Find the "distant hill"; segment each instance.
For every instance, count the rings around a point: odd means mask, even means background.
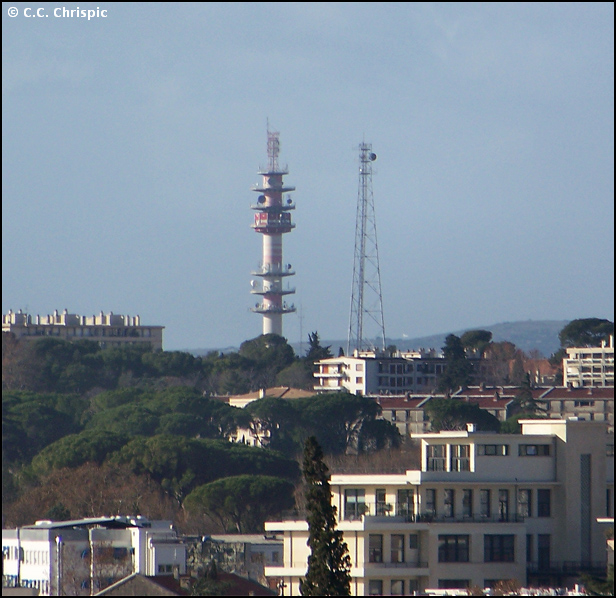
[[[529,321],[509,322],[463,329],[461,330],[412,339],[387,339],[388,344],[394,344],[398,349],[403,350],[422,348],[432,348],[439,349],[443,347],[447,334],[453,334],[460,336],[468,330],[488,330],[492,332],[494,342],[508,341],[513,343],[519,348],[526,352],[537,350],[545,357],[549,357],[560,348],[559,333],[570,321]]]
[[[560,348],[559,333],[571,320],[545,321],[529,321],[497,323],[492,325],[480,326],[428,336],[415,338],[386,338],[387,345],[394,345],[400,350],[409,350],[423,348],[429,348],[442,349],[446,336],[450,334],[461,336],[465,331],[478,329],[492,331],[494,342],[508,341],[513,343],[519,348],[526,352],[537,350],[545,357],[549,357]],[[239,351],[237,347],[227,347],[223,348],[197,349],[189,349],[185,350],[195,355],[204,355],[213,350],[226,353]],[[337,355],[339,346],[346,350],[347,339],[342,340],[321,340],[322,346],[331,346],[332,354]],[[300,348],[298,343],[291,343],[294,350],[299,354]],[[307,350],[308,344],[306,340],[303,344],[303,352]]]

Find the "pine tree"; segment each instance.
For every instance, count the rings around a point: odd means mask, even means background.
[[[309,526],[309,535],[308,544],[311,549],[311,554],[308,559],[308,568],[305,579],[300,582],[300,591],[303,596],[349,596],[351,579],[350,573],[351,563],[347,545],[343,540],[343,533],[336,529],[336,507],[331,504],[331,495],[329,470],[323,459],[323,452],[315,437],[311,436],[306,440],[303,459],[303,474],[307,485],[306,498],[307,519]]]

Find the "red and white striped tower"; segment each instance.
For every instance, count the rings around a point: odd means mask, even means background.
[[[263,315],[263,335],[272,333],[282,336],[282,315],[296,311],[295,306],[284,301],[284,296],[295,293],[295,289],[283,283],[284,279],[295,274],[290,264],[283,264],[282,235],[291,231],[295,226],[291,221],[290,211],[296,208],[288,192],[294,191],[296,187],[284,186],[282,177],[288,173],[288,168],[279,166],[278,161],[280,145],[278,132],[271,132],[268,128],[267,137],[268,164],[266,168],[260,168],[259,174],[263,176],[262,186],[256,186],[252,189],[260,194],[256,204],[251,206],[255,213],[252,228],[263,235],[263,257],[259,268],[251,274],[260,278],[251,282],[251,293],[263,297],[250,311]]]

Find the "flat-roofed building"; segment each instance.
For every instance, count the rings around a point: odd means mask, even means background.
[[[601,347],[571,347],[566,349],[568,355],[563,360],[563,385],[577,387],[614,387],[614,338],[611,334],[608,341],[602,341]]]
[[[432,588],[490,587],[503,580],[516,580],[522,585],[540,583],[562,587],[568,575],[606,571],[605,538],[596,518],[605,516],[613,497],[613,454],[608,456],[606,426],[602,421],[546,420],[521,420],[522,434],[477,433],[470,424],[468,431],[417,434],[421,447],[421,469],[400,474],[331,475],[332,501],[338,512],[338,529],[343,532],[352,563],[351,595],[406,595]],[[266,574],[285,584],[286,595],[299,595],[299,580],[305,576],[309,554],[307,521],[299,519],[265,523],[266,531],[284,535],[284,567],[266,567]]]
[[[140,573],[151,576],[181,574],[186,574],[186,545],[178,536],[170,521],[151,521],[143,517],[129,517],[117,516],[55,522],[51,521],[39,521],[34,524],[13,529],[2,529],[3,563],[3,587],[35,587],[41,595],[89,595],[133,573]]]
[[[101,311],[99,315],[87,316],[71,314],[65,309],[61,314],[56,310],[54,314],[34,317],[20,310],[16,313],[9,310],[8,314],[3,314],[2,327],[2,333],[12,333],[17,339],[34,340],[47,337],[59,338],[67,341],[86,340],[96,341],[102,348],[118,347],[129,345],[147,345],[154,351],[161,351],[163,347],[163,334],[164,326],[142,325],[140,316],[117,315],[112,312],[106,314]]]
[[[605,421],[608,425],[608,431],[613,435],[614,427],[614,387],[572,387],[553,387],[548,389],[540,396],[546,407],[548,416],[555,419],[572,417],[592,421]]]
[[[313,389],[318,392],[348,392],[359,395],[374,394],[388,394],[397,395],[408,392],[414,393],[433,392],[437,384],[437,379],[443,372],[446,366],[446,361],[441,354],[432,349],[428,350],[397,352],[354,351],[353,356],[343,356],[324,359],[315,363],[317,370],[314,375],[317,381]]]

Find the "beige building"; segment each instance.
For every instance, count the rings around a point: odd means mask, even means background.
[[[614,386],[614,339],[611,335],[608,342],[603,341],[601,347],[567,348],[567,357],[563,359],[563,385],[575,387],[601,387]]]
[[[332,500],[339,517],[338,527],[344,534],[352,562],[351,595],[406,595],[429,588],[452,588],[489,587],[502,580],[516,580],[521,584],[564,586],[568,578],[584,571],[605,571],[606,559],[605,538],[596,518],[608,515],[613,496],[613,453],[606,455],[606,423],[571,420],[522,420],[522,434],[477,433],[472,430],[416,435],[421,444],[421,470],[389,475],[331,475]],[[284,565],[279,567],[266,567],[266,575],[285,583],[285,595],[299,595],[299,581],[306,574],[308,526],[305,520],[265,522],[266,531],[284,535]]]
[[[45,337],[54,337],[70,341],[81,340],[91,340],[99,343],[102,348],[118,347],[127,345],[146,344],[150,346],[153,351],[161,351],[163,347],[163,334],[164,326],[146,326],[141,324],[140,316],[117,315],[112,312],[105,314],[101,311],[99,315],[85,316],[71,314],[65,309],[61,314],[56,310],[53,314],[44,316],[38,315],[34,317],[19,310],[16,314],[10,310],[8,314],[3,315],[2,326],[2,333],[13,333],[17,339],[35,340]]]

